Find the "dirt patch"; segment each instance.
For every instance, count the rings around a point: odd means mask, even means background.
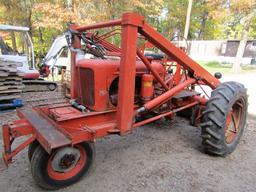
[[[232,191],[256,191],[256,165],[255,161],[256,157],[256,121],[252,119],[248,119],[248,124],[241,141],[234,153],[225,158],[208,156],[201,152],[201,146],[200,129],[188,125],[188,121],[178,118],[173,122],[161,120],[137,129],[131,134],[125,137],[113,136],[107,137],[96,142],[96,156],[94,168],[89,176],[85,177],[78,183],[63,190],[67,192],[76,192],[80,191],[95,192],[103,191],[108,192],[120,191],[135,192],[152,192],[159,191],[163,192],[176,191],[189,191],[193,192],[208,191],[212,192],[223,191],[227,192]],[[27,151],[23,150],[15,159],[15,161],[8,169],[0,173],[0,191],[9,192],[23,192],[42,191],[34,182],[30,172],[30,164],[27,159]],[[17,119],[16,112],[9,112],[0,115],[0,120],[1,124]],[[2,140],[0,140],[0,150],[2,150]]]

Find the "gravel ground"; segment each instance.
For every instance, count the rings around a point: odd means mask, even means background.
[[[96,142],[96,153],[95,166],[91,173],[76,184],[59,191],[76,192],[84,191],[89,192],[98,192],[102,191],[107,192],[139,192],[143,191],[148,192],[186,191],[195,192],[205,191],[214,192],[220,191],[225,192],[233,191],[231,192],[256,191],[256,165],[255,161],[256,157],[256,120],[250,117],[247,121],[248,125],[240,143],[234,153],[224,158],[211,156],[203,154],[201,148],[200,129],[188,125],[188,121],[178,118],[172,122],[161,120],[137,129],[130,135],[123,137],[115,136],[107,137]],[[0,172],[0,191],[7,192],[23,192],[42,191],[34,182],[30,172],[30,165],[27,159],[27,150],[23,150],[15,159],[15,162],[6,170]],[[0,114],[0,124],[5,123],[17,118],[15,112],[9,112]],[[24,95],[31,99],[40,97],[33,94],[32,96]],[[2,150],[2,140],[0,140],[0,150]],[[49,94],[46,94],[49,98],[54,97]]]

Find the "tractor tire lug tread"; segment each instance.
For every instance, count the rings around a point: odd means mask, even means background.
[[[218,103],[213,103],[212,105],[216,107],[223,115],[225,115],[225,111],[221,106],[220,107]]]
[[[212,137],[208,134],[203,134],[200,136],[204,139],[210,139]]]
[[[210,114],[208,118],[215,124],[220,128],[222,127],[223,123],[222,124],[219,120],[218,121],[216,117],[211,115],[210,117]]]
[[[225,86],[229,88],[234,94],[236,90],[235,89],[232,85],[225,83]]]
[[[221,135],[220,135],[217,133],[213,131],[208,127],[207,126],[206,131],[209,135],[217,140],[220,140],[221,139]]]
[[[207,121],[207,122],[202,123],[201,122],[200,127],[211,126],[212,126],[213,123],[211,121]]]
[[[214,110],[210,109],[206,110],[202,112],[203,115],[214,112]]]
[[[220,150],[222,149],[222,146],[214,143],[210,140],[208,139],[206,139],[205,142],[212,147],[217,149]]]
[[[225,91],[224,93],[221,89],[219,92],[219,94],[228,102],[230,102],[230,98],[225,94]]]

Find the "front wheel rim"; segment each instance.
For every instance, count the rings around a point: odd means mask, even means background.
[[[47,172],[50,178],[61,181],[62,180],[67,180],[75,176],[80,173],[80,171],[84,168],[87,161],[87,155],[85,150],[83,146],[79,145],[76,145],[75,148],[79,150],[80,154],[79,160],[76,163],[75,161],[75,165],[72,165],[73,167],[70,169],[66,169],[68,170],[64,172],[60,172],[53,169],[52,162],[56,153],[53,153],[51,154],[49,160],[48,158],[47,168]],[[67,166],[71,166],[71,165],[67,165]]]

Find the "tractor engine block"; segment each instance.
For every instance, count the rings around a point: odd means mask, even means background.
[[[120,60],[100,59],[82,59],[77,62],[77,68],[79,76],[78,95],[78,102],[85,106],[91,110],[96,111],[102,111],[106,110],[115,109],[117,105],[118,91],[119,74]],[[149,73],[147,69],[143,63],[139,61],[136,64],[135,94],[134,103],[143,102],[153,97],[153,91],[154,87],[153,78]],[[164,66],[157,62],[152,62],[152,66],[157,72],[161,76],[163,76],[165,71]]]

